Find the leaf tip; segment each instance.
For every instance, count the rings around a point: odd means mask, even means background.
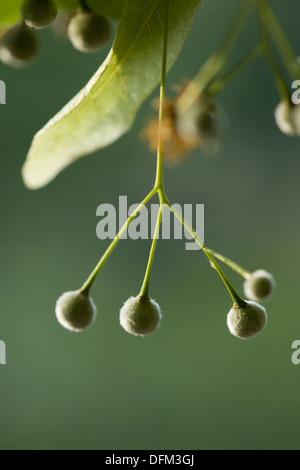
[[[47,184],[49,181],[44,178],[41,178],[41,175],[36,171],[32,165],[32,161],[31,163],[27,156],[27,158],[22,167],[21,172],[22,178],[25,185],[28,189],[33,190],[39,189]]]

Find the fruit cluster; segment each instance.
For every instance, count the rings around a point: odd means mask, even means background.
[[[51,25],[57,19],[59,19],[58,9],[54,0],[25,0],[22,5],[20,11],[23,20],[6,31],[0,41],[0,60],[4,63],[11,66],[20,68],[25,66],[31,62],[37,55],[39,51],[39,42],[36,30],[43,29]],[[69,14],[67,29],[67,35],[74,48],[83,52],[88,52],[97,51],[107,43],[111,35],[111,25],[107,18],[93,12],[85,3],[73,15]]]
[[[247,339],[257,335],[263,330],[267,322],[267,316],[265,308],[255,301],[263,301],[268,299],[273,293],[275,286],[275,281],[272,275],[264,270],[260,269],[250,274],[248,274],[244,283],[244,292],[246,297],[251,300],[245,301],[239,299],[232,307],[227,316],[227,325],[231,333],[235,336],[242,339]],[[131,296],[124,304],[120,311],[120,324],[127,332],[136,336],[144,336],[153,333],[159,327],[161,319],[161,312],[159,304],[147,296]],[[65,292],[58,300],[56,304],[56,316],[60,324],[70,331],[79,332],[92,324],[96,318],[97,310],[92,298],[83,290]]]
[[[165,207],[179,220],[208,258],[212,267],[216,270],[234,302],[227,316],[227,325],[230,332],[238,338],[247,339],[257,335],[263,330],[267,322],[266,309],[257,302],[269,299],[276,285],[273,276],[263,269],[249,272],[224,256],[207,247],[194,230],[170,202],[166,193],[164,181],[164,155],[174,162],[178,162],[190,151],[197,148],[208,148],[210,153],[218,149],[221,130],[217,107],[212,99],[247,67],[263,53],[268,59],[281,99],[275,113],[277,125],[287,135],[300,135],[300,108],[290,103],[289,91],[273,48],[275,43],[286,68],[293,75],[300,73],[300,65],[273,11],[266,1],[243,0],[220,46],[207,60],[193,79],[185,85],[176,98],[167,100],[165,95],[169,31],[169,9],[173,8],[171,0],[165,0],[160,4],[166,7],[164,21],[160,21],[163,32],[161,81],[158,119],[152,120],[143,132],[152,149],[157,151],[156,177],[153,188],[126,221],[99,261],[95,268],[80,289],[66,292],[57,300],[55,312],[59,323],[70,331],[81,332],[95,321],[97,309],[90,295],[90,290],[96,278],[124,233],[143,207],[155,196],[159,196],[159,208],[154,235],[144,279],[140,292],[126,301],[120,311],[120,325],[129,333],[136,336],[151,335],[159,326],[162,318],[160,306],[148,294],[157,241]],[[36,30],[47,27],[58,19],[58,9],[54,0],[24,0],[21,9],[22,21],[5,32],[0,42],[0,59],[7,64],[18,67],[26,65],[36,56],[39,47]],[[79,7],[74,14],[68,13],[66,32],[70,41],[77,50],[85,52],[97,50],[107,43],[111,34],[111,25],[106,18],[92,11],[85,0],[79,0]],[[228,70],[229,60],[246,21],[253,10],[257,12],[261,34],[253,48],[241,59]],[[221,260],[244,278],[244,301],[236,292],[215,259]],[[279,47],[282,42],[285,46]]]

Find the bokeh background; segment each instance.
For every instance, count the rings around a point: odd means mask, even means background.
[[[283,136],[274,124],[273,111],[279,99],[265,60],[261,59],[237,79],[216,100],[228,117],[229,130],[217,157],[208,157],[195,150],[182,165],[166,168],[167,191],[173,203],[205,203],[205,235],[207,244],[250,269],[265,268],[273,273],[277,281],[277,292],[266,305],[270,321],[263,334],[249,341],[238,340],[229,334],[225,321],[232,302],[219,278],[200,251],[185,251],[183,241],[159,241],[150,293],[160,304],[164,314],[161,326],[155,334],[143,339],[130,336],[119,325],[119,309],[129,296],[138,293],[144,275],[150,241],[122,241],[99,276],[91,294],[99,310],[97,322],[83,334],[71,334],[58,325],[54,313],[56,299],[64,291],[79,288],[108,244],[96,238],[96,207],[103,202],[117,204],[119,195],[127,195],[129,203],[138,202],[152,186],[156,160],[138,136],[151,110],[151,98],[143,105],[132,131],[113,145],[75,163],[44,189],[32,192],[23,186],[20,170],[33,136],[87,81],[108,52],[83,56],[48,30],[42,34],[43,50],[40,59],[31,67],[18,72],[0,64],[0,78],[7,84],[7,104],[0,106],[1,303],[0,336],[7,346],[7,365],[0,366],[0,449],[299,449],[300,367],[291,362],[291,343],[300,337],[300,318],[298,294],[299,266],[299,203],[300,139]],[[205,59],[218,45],[239,0],[212,0],[205,3],[182,53],[168,77],[168,87],[194,75]],[[273,0],[273,4],[296,50],[300,51],[299,28],[300,3],[296,0]],[[253,44],[257,33],[255,22],[251,20],[237,47],[236,57]],[[242,280],[225,267],[236,289],[242,294]]]

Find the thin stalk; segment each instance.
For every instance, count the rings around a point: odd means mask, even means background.
[[[209,88],[207,92],[207,96],[211,98],[215,96],[220,92],[232,81],[245,69],[252,63],[262,54],[263,50],[262,44],[258,43],[236,64],[222,77],[216,80]]]
[[[240,305],[244,305],[245,302],[240,298],[232,286],[225,274],[216,261],[210,251],[205,248],[204,242],[200,238],[196,232],[175,208],[171,205],[168,207],[181,222],[182,224],[193,237],[194,239],[203,250],[206,255],[217,271],[228,291],[232,299],[234,304]]]
[[[223,39],[221,44],[215,53],[208,58],[197,74],[178,99],[177,103],[179,107],[181,107],[183,112],[192,105],[194,101],[198,98],[225,66],[234,48],[248,18],[254,7],[253,0],[244,0],[239,7]]]
[[[169,28],[169,0],[167,0],[166,5],[166,17],[164,26],[163,47],[161,73],[160,97],[159,114],[159,126],[158,137],[157,160],[156,179],[155,184],[155,188],[165,193],[164,184],[163,161],[163,147],[162,126],[164,118],[165,110],[165,96],[166,78],[167,70],[166,72],[167,62],[168,36]]]
[[[167,61],[168,33],[169,0],[166,0],[166,16],[165,20],[163,42],[162,65],[161,79],[160,98],[159,123],[159,133],[157,159],[156,178],[155,184],[153,189],[138,206],[131,216],[129,216],[116,236],[107,249],[90,275],[79,291],[85,295],[89,295],[89,291],[100,271],[110,256],[130,224],[138,214],[144,205],[157,193],[159,194],[160,204],[160,210],[155,233],[159,231],[163,208],[162,204],[167,198],[165,192],[163,174],[163,140],[161,134],[162,123],[164,118],[165,96],[166,73]],[[157,238],[153,240],[151,249],[145,278],[141,292],[148,292],[151,272],[153,263],[157,240]],[[87,7],[87,4],[85,0],[80,0],[82,7]]]
[[[125,232],[131,223],[139,213],[142,208],[154,195],[157,192],[154,188],[144,199],[138,206],[134,212],[129,216],[116,236],[107,249],[94,269],[86,281],[82,286],[80,290],[84,295],[88,295],[90,289],[100,271],[108,259],[119,242],[121,237]]]
[[[271,70],[280,96],[283,101],[290,102],[290,91],[286,83],[286,81],[277,58],[275,54],[270,40],[270,36],[268,31],[266,28],[263,15],[260,8],[260,26],[261,40],[262,46],[266,55]]]
[[[299,79],[300,71],[300,65],[298,61],[297,56],[285,32],[274,11],[270,6],[266,0],[256,0],[259,6],[260,11],[263,21],[274,41],[285,65],[291,76],[295,79]]]
[[[159,232],[163,214],[164,209],[165,205],[160,205],[160,207],[154,234],[150,252],[146,271],[143,283],[140,292],[139,296],[143,298],[149,298],[149,289],[151,276],[153,265],[156,249],[157,243],[159,236]]]
[[[168,20],[169,16],[169,0],[166,0],[166,13],[164,26],[162,59],[161,72],[160,99],[159,112],[159,128],[158,137],[157,160],[156,177],[154,189],[159,195],[159,200],[160,204],[158,217],[157,219],[156,226],[151,248],[147,267],[142,287],[139,295],[144,298],[148,298],[150,281],[151,277],[157,242],[164,209],[164,203],[167,198],[165,191],[163,167],[163,146],[164,144],[162,134],[162,126],[164,118],[165,106],[165,98],[166,76],[168,40],[169,24]]]
[[[206,251],[213,255],[213,256],[221,261],[232,269],[244,278],[247,279],[251,273],[247,270],[243,268],[236,263],[230,259],[222,255],[207,247],[206,246]]]
[[[79,0],[79,3],[82,9],[87,12],[91,12],[91,9],[88,4],[86,0]]]

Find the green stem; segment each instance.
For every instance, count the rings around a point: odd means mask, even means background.
[[[167,199],[164,183],[163,152],[163,145],[164,143],[162,135],[162,126],[164,118],[165,108],[165,89],[166,85],[168,37],[169,29],[169,0],[166,0],[166,13],[164,26],[163,45],[161,73],[160,98],[159,113],[159,126],[158,137],[157,160],[156,177],[154,189],[159,195],[160,206],[153,240],[151,248],[147,267],[142,287],[140,293],[140,297],[148,298],[149,288],[152,270],[160,227],[164,208],[164,204]]]
[[[300,71],[300,65],[298,61],[297,56],[290,43],[285,32],[274,11],[270,6],[266,0],[255,0],[257,1],[262,19],[274,41],[285,65],[291,76],[295,79],[299,79]]]
[[[277,58],[274,52],[270,39],[269,33],[266,27],[264,19],[264,15],[262,10],[260,7],[260,20],[261,40],[262,46],[267,57],[279,94],[282,100],[285,101],[290,102],[290,91],[286,83],[286,81]]]
[[[94,269],[91,274],[86,281],[82,286],[80,290],[84,295],[88,295],[91,287],[100,271],[117,245],[120,239],[127,229],[131,223],[139,213],[142,208],[157,192],[154,188],[144,199],[138,206],[134,212],[129,216],[116,236],[107,249]]]
[[[159,233],[161,223],[164,209],[164,205],[160,205],[158,217],[156,223],[156,225],[153,239],[149,256],[148,263],[143,283],[140,292],[139,296],[143,298],[149,298],[149,289],[151,276],[153,265],[155,254]]]
[[[206,246],[206,251],[213,255],[213,256],[221,261],[227,265],[236,272],[244,278],[248,278],[251,273],[245,269],[240,266],[236,263],[230,259],[222,255],[207,247]]]
[[[159,113],[159,127],[157,155],[157,164],[156,175],[155,188],[165,194],[164,182],[163,163],[163,148],[162,127],[165,111],[165,96],[166,78],[167,70],[166,72],[167,62],[168,36],[169,28],[169,0],[167,0],[166,5],[166,14],[164,27],[162,59],[161,72],[160,98]]]
[[[246,68],[258,58],[262,54],[263,50],[262,44],[258,43],[229,71],[222,77],[214,82],[209,88],[207,92],[207,96],[211,98],[218,94],[221,91],[233,80]]]
[[[130,224],[138,214],[144,205],[157,193],[159,194],[160,204],[160,209],[155,232],[156,236],[153,241],[150,253],[148,265],[143,286],[141,292],[141,296],[144,296],[143,292],[148,293],[150,278],[154,257],[160,225],[162,217],[163,208],[163,204],[167,199],[164,186],[163,169],[163,140],[161,136],[161,128],[164,117],[166,76],[167,58],[168,34],[169,0],[166,0],[166,15],[164,29],[161,78],[160,99],[159,122],[159,133],[157,159],[156,178],[155,184],[153,189],[138,206],[131,216],[129,216],[116,236],[109,246],[92,272],[86,281],[82,286],[80,290],[84,295],[88,295],[91,287],[99,273]],[[80,0],[81,4],[83,8],[88,7],[85,0]]]
[[[211,253],[206,250],[206,247],[203,247],[203,250],[206,255],[209,259],[218,273],[226,287],[235,305],[244,305],[245,303],[238,295],[229,281],[227,277],[216,261]]]
[[[82,9],[87,12],[91,12],[92,11],[91,9],[87,3],[87,1],[85,0],[79,0],[79,3]]]
[[[245,23],[254,7],[253,0],[245,0],[239,7],[225,35],[221,44],[215,53],[208,58],[198,73],[184,91],[177,101],[178,106],[181,107],[183,113],[197,99],[220,72],[226,64],[236,44],[239,37],[243,30]]]
[[[234,303],[238,305],[244,305],[245,302],[240,298],[232,286],[225,274],[216,261],[210,250],[206,249],[204,242],[200,238],[196,232],[182,216],[182,215],[178,213],[176,209],[170,204],[169,208],[174,214],[181,222],[182,224],[193,237],[194,239],[203,250],[206,255],[218,273],[226,287]]]

